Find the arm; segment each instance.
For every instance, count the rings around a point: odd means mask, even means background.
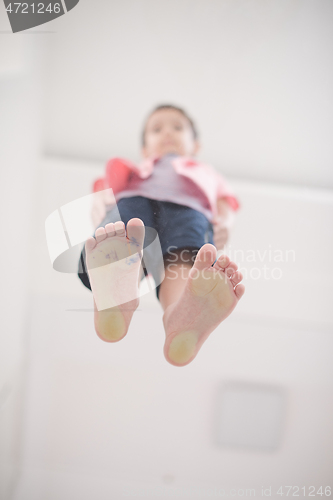
[[[230,230],[233,225],[235,217],[235,211],[230,206],[229,202],[224,198],[219,198],[217,201],[217,214],[212,221],[213,225],[214,233],[214,240],[217,250],[222,250],[224,246],[227,242],[230,234]]]
[[[106,215],[106,209],[108,205],[113,205],[115,201],[114,197],[108,188],[112,187],[113,195],[125,189],[132,169],[132,163],[124,159],[118,158],[113,158],[107,162],[105,173],[105,177],[96,180],[93,185],[93,192],[96,193],[93,199],[91,214],[94,227],[98,227]]]
[[[217,213],[212,222],[214,230],[214,240],[217,250],[221,250],[227,242],[230,234],[230,231],[234,223],[235,213],[239,208],[239,203],[228,183],[221,174],[216,174],[217,190]]]
[[[105,218],[107,205],[113,205],[115,201],[110,189],[107,189],[104,179],[98,179],[94,184],[93,188],[94,194],[92,204],[91,212],[91,216],[93,223],[94,227],[97,228],[103,220]]]

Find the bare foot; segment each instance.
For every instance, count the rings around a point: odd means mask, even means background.
[[[141,265],[142,250],[144,237],[144,226],[142,221],[136,218],[129,221],[127,225],[127,237],[124,223],[120,221],[106,225],[105,228],[101,227],[96,230],[95,238],[91,237],[85,243],[87,268],[94,299],[95,310],[94,319],[96,333],[103,341],[114,342],[121,340],[126,334],[133,314],[139,303],[139,281],[142,270]]]
[[[183,366],[191,362],[197,354],[202,345],[209,335],[234,309],[245,290],[244,284],[238,284],[243,279],[242,275],[237,269],[237,265],[229,260],[228,256],[223,255],[212,265],[216,258],[216,248],[210,244],[206,244],[199,250],[183,293],[178,301],[168,306],[164,313],[163,320],[166,333],[164,352],[167,361],[176,366]]]

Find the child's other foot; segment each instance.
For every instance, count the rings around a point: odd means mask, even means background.
[[[96,332],[101,339],[108,342],[116,342],[123,338],[126,334],[134,311],[137,307],[139,302],[139,281],[142,270],[141,261],[144,236],[144,226],[142,221],[138,218],[129,220],[126,230],[122,220],[96,229],[95,238],[91,237],[85,243],[87,268],[94,299],[95,309],[94,320]]]
[[[175,366],[183,366],[191,362],[197,354],[202,345],[209,335],[233,310],[244,293],[245,289],[244,285],[239,283],[243,279],[242,275],[237,269],[237,265],[224,255],[220,256],[213,266],[216,256],[216,248],[210,244],[206,244],[199,250],[183,293],[178,301],[170,305],[165,311],[163,318],[166,334],[164,353],[167,360]]]

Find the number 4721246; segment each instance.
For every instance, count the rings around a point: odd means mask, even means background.
[[[61,9],[60,3],[56,3],[53,5],[50,3],[47,5],[43,3],[29,3],[31,4],[25,3],[10,3],[6,9],[7,12],[17,14],[29,13],[33,13],[42,14],[47,12],[51,13],[53,12],[57,14],[60,13]]]
[[[306,496],[310,497],[321,496],[331,496],[331,487],[326,485],[325,489],[322,485],[316,491],[316,487],[312,486],[307,487],[303,486],[304,487],[292,486],[282,486],[278,489],[277,494],[281,496]]]

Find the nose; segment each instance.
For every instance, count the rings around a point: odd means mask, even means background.
[[[172,137],[173,133],[173,130],[171,126],[167,126],[166,128],[165,126],[164,133],[165,137]]]

